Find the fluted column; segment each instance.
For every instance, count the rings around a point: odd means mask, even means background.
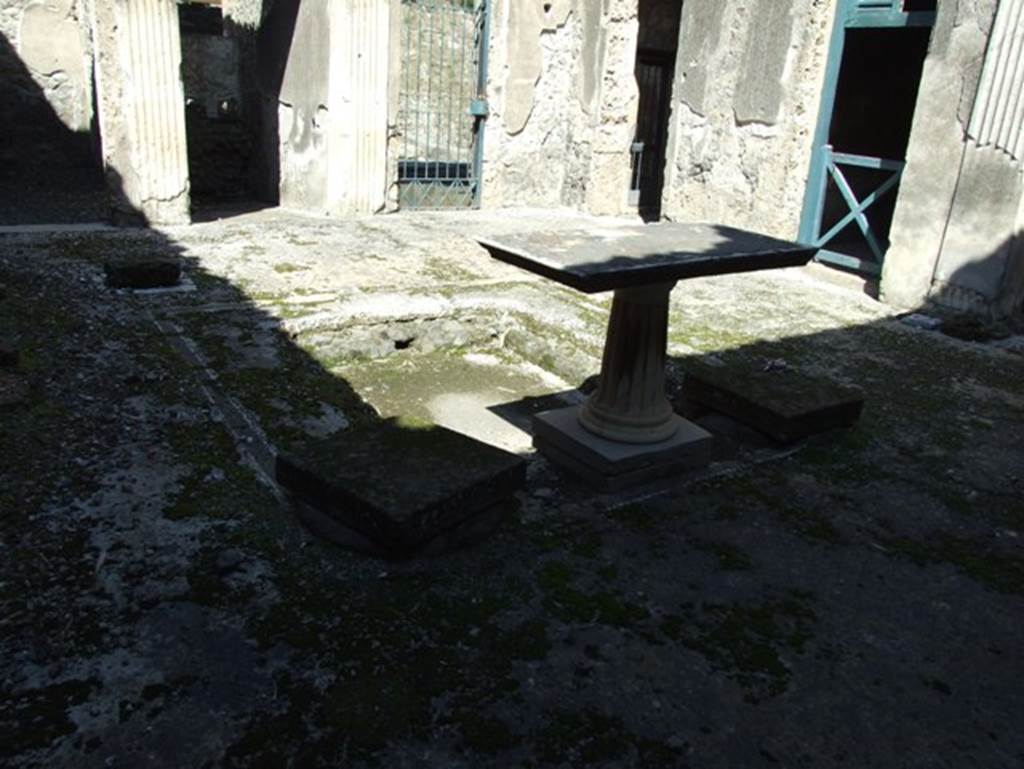
[[[177,3],[172,0],[98,0],[92,3],[100,129],[106,173],[117,211],[124,217],[156,223],[181,223],[189,220],[189,181],[183,92],[180,74],[181,52]]]
[[[328,210],[334,213],[372,213],[381,209],[385,202],[387,186],[388,97],[391,32],[390,0],[337,0],[331,4],[331,55],[329,101],[333,117],[328,117],[332,128],[329,140]]]
[[[607,333],[598,388],[588,399],[580,411],[579,422],[591,433],[616,441],[641,444],[658,442],[670,438],[677,430],[677,423],[673,418],[673,410],[665,395],[665,369],[669,294],[676,282],[615,290]]]

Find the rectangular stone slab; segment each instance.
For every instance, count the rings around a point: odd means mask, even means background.
[[[520,457],[442,427],[409,428],[389,420],[320,440],[276,458],[277,481],[309,506],[366,537],[382,554],[392,557],[407,557],[440,535],[509,499],[525,480],[525,461]]]
[[[104,263],[104,268],[106,284],[113,288],[147,289],[174,286],[179,283],[182,269],[181,261],[174,257],[161,257],[120,258],[112,259]]]
[[[647,225],[612,225],[512,235],[477,241],[495,258],[587,293],[674,281],[694,277],[797,266],[807,263],[817,250],[810,246],[721,225],[706,224],[659,223]]]
[[[534,415],[532,422],[535,447],[552,461],[599,488],[607,491],[620,489],[706,464],[710,460],[714,438],[701,427],[677,416],[673,417],[677,424],[676,434],[671,438],[654,444],[632,444],[609,440],[590,433],[578,422],[579,406],[571,406]]]
[[[809,435],[852,424],[858,419],[864,404],[864,393],[858,388],[811,376],[791,368],[765,370],[764,360],[737,358],[717,366],[694,360],[686,360],[681,364],[685,373],[682,390],[682,411],[692,414],[695,405],[721,412],[762,432],[783,443],[793,442]]]

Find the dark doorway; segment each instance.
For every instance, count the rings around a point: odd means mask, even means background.
[[[195,0],[179,5],[182,64],[181,69],[184,94],[190,189],[194,218],[202,219],[205,209],[218,210],[251,201],[254,197],[252,165],[256,147],[251,118],[245,113],[253,108],[243,97],[241,70],[242,49],[237,38],[230,33],[220,5]]]
[[[639,0],[639,31],[635,73],[639,91],[639,101],[636,133],[632,148],[631,203],[637,206],[641,217],[646,221],[657,221],[660,217],[669,119],[671,111],[671,99],[682,4],[682,0]]]
[[[856,201],[863,201],[878,190],[902,168],[911,129],[920,77],[930,32],[927,28],[857,29],[848,31],[837,90],[829,141],[836,155],[841,176],[832,173],[827,181],[821,231],[828,232],[851,211],[841,188],[844,179]],[[886,250],[899,186],[897,180],[864,211],[871,228],[866,233],[852,220],[829,241],[830,248],[866,262],[877,261],[869,238],[873,238],[882,254]],[[847,155],[877,159],[875,167],[842,162]]]
[[[889,236],[913,120],[924,61],[927,54],[934,13],[905,10],[909,2],[898,10],[889,4],[883,7],[853,5],[854,0],[846,0],[832,46],[801,231],[801,238],[821,248],[818,260],[864,273],[879,274],[889,242]]]

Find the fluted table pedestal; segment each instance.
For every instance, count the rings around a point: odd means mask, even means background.
[[[713,437],[703,429],[675,414],[666,396],[665,375],[669,294],[675,282],[664,283],[616,290],[607,331],[598,386],[582,406],[573,406],[538,414],[533,418],[534,446],[545,455],[602,488],[612,490],[707,462]]]
[[[634,444],[656,443],[672,437],[678,429],[673,410],[665,395],[665,368],[669,294],[675,282],[615,290],[606,337],[598,388],[580,409],[579,422],[591,433],[611,440]]]
[[[479,241],[493,257],[588,293],[614,290],[598,388],[582,405],[548,411],[533,417],[534,445],[550,459],[601,488],[614,489],[666,475],[708,462],[713,437],[707,431],[675,414],[664,393],[669,294],[679,279],[806,264],[816,250],[811,247],[721,225],[693,224],[630,225],[612,221],[597,227],[591,219],[581,229],[529,233]]]

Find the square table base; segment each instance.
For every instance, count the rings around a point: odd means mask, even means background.
[[[533,417],[534,446],[552,462],[606,491],[612,491],[661,478],[679,472],[705,465],[710,461],[714,440],[712,435],[697,425],[676,415],[677,430],[671,438],[656,443],[634,444],[613,441],[590,433],[578,422],[579,406],[572,406],[538,414]]]

